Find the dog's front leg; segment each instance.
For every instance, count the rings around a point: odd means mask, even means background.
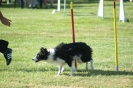
[[[58,76],[62,73],[64,69],[62,65],[58,66],[58,72],[57,76]]]

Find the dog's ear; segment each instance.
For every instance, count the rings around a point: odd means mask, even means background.
[[[40,50],[40,52],[44,53],[47,52],[47,49],[43,47],[41,47]]]
[[[44,47],[42,47],[41,46],[40,51],[44,51]]]
[[[44,48],[44,50],[45,54],[49,55],[50,52],[46,49],[48,48]]]
[[[44,51],[47,51],[47,48],[44,48]]]
[[[42,52],[44,54],[49,54],[49,51],[48,53],[47,48],[42,47],[40,48],[40,52]]]

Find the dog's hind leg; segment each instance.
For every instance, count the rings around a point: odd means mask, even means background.
[[[58,65],[58,72],[57,76],[58,76],[63,72],[64,68],[61,64],[59,67]]]
[[[93,60],[90,61],[90,67],[92,71],[94,69],[93,64]]]
[[[92,71],[94,69],[93,64],[93,60],[90,60],[90,67]],[[88,62],[86,62],[86,69],[88,72]]]

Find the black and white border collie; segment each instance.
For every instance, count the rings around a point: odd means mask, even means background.
[[[68,64],[68,65],[70,68],[70,75],[72,76],[74,72],[75,68],[75,64],[74,66],[73,63],[75,60],[80,63],[81,62],[87,63],[86,64],[86,70],[88,70],[88,62],[90,62],[90,66],[92,70],[93,68],[92,52],[92,50],[86,43],[82,42],[76,42],[74,43],[67,43],[69,44],[62,43],[58,45],[54,48],[50,49],[48,49],[41,47],[40,51],[32,60],[36,62],[43,61],[55,64],[59,65],[58,66],[58,74],[56,75],[60,75],[63,71],[64,70],[63,66],[64,64]]]

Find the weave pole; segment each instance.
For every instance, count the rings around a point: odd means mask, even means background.
[[[114,38],[115,50],[115,61],[116,67],[116,71],[118,71],[118,52],[117,39],[117,34],[116,21],[116,5],[114,0],[113,6],[114,8],[113,7],[114,19]]]
[[[71,17],[72,29],[72,39],[74,43],[75,41],[75,34],[74,27],[74,23],[73,10],[73,4],[74,3],[70,2],[70,7],[71,13]]]
[[[75,41],[75,34],[74,27],[74,23],[73,10],[73,2],[70,2],[70,6],[71,16],[72,30],[72,36],[73,44]],[[75,59],[75,67],[77,70],[77,63]]]

